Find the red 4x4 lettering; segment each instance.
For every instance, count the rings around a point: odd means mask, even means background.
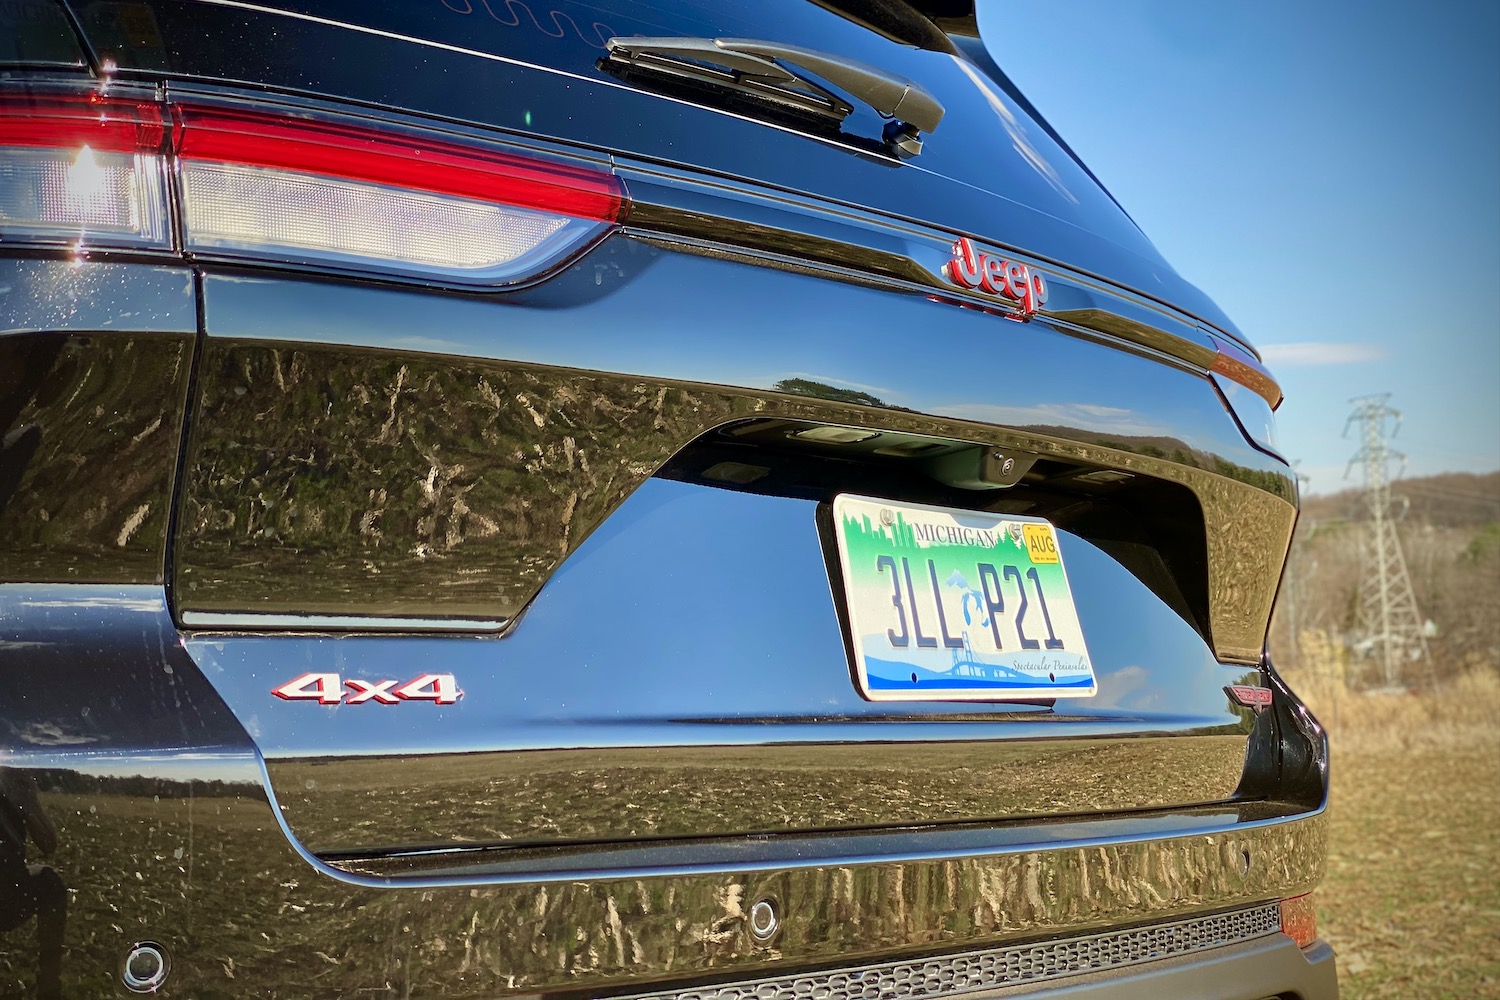
[[[397,680],[372,681],[355,678],[343,680],[338,673],[309,672],[273,689],[272,694],[285,700],[307,700],[329,705],[344,703],[351,705],[369,702],[392,705],[405,701],[431,701],[437,704],[455,704],[464,694],[457,686],[454,675],[425,673],[398,686]]]

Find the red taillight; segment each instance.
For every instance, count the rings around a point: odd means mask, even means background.
[[[466,145],[351,125],[216,108],[182,107],[179,145],[184,248],[198,255],[255,260],[273,259],[340,269],[416,276],[483,286],[512,283],[541,275],[624,217],[623,185],[610,173]]]
[[[153,154],[162,152],[165,125],[160,105],[144,101],[132,101],[95,97],[79,98],[44,96],[0,100],[0,146],[74,148],[86,145],[96,152],[136,153]]]
[[[1292,938],[1301,948],[1307,948],[1317,939],[1316,914],[1312,896],[1309,894],[1279,901],[1281,932]]]
[[[320,175],[542,211],[579,219],[610,223],[622,221],[625,205],[621,183],[609,173],[530,159],[501,152],[388,133],[365,127],[290,119],[249,112],[185,107],[179,111],[184,127],[178,153],[185,162],[207,160]]]
[[[530,279],[551,269],[623,219],[628,206],[622,183],[608,171],[392,129],[212,106],[164,105],[68,95],[0,97],[0,235],[9,241],[94,248],[180,248],[198,257],[295,264],[379,275],[405,275],[476,286],[497,286]],[[177,240],[173,239],[167,169],[174,161],[180,180]]]
[[[0,101],[0,239],[47,245],[168,248],[171,241],[163,143],[165,128],[159,104],[97,98],[27,97]]]

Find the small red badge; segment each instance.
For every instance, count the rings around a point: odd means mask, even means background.
[[[1258,714],[1271,705],[1273,700],[1273,691],[1269,688],[1247,685],[1234,685],[1223,688],[1231,701],[1243,707],[1251,709]]]
[[[960,237],[952,247],[952,258],[944,266],[944,275],[959,287],[977,290],[1006,297],[1017,304],[1023,318],[1030,318],[1047,300],[1047,284],[1043,274],[1032,271],[1027,264],[1007,260],[991,254],[978,251],[967,237]]]
[[[399,686],[396,680],[369,681],[355,678],[342,680],[339,674],[312,672],[303,674],[284,684],[272,689],[272,694],[284,700],[307,700],[326,705],[346,704],[352,705],[370,702],[392,706],[403,701],[429,701],[439,704],[455,704],[464,694],[458,689],[454,675],[425,673]]]

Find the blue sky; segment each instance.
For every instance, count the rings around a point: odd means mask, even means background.
[[[1359,443],[1342,435],[1351,397],[1386,392],[1405,419],[1392,445],[1408,455],[1407,476],[1500,469],[1500,1],[1435,0],[1418,6],[1382,0],[1195,2],[1188,0],[979,0],[982,26],[994,15],[1007,31],[985,35],[999,62],[1183,275],[1213,296],[1264,354],[1288,396],[1278,414],[1282,449],[1308,478],[1307,491],[1326,494],[1359,483],[1359,468],[1345,481],[1344,470]]]

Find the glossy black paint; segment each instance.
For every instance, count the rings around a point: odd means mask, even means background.
[[[0,765],[41,824],[19,858],[70,890],[62,982],[69,996],[118,996],[119,961],[133,940],[161,941],[174,960],[167,996],[591,996],[1081,932],[1245,906],[1306,891],[1319,879],[1326,854],[1326,744],[1316,723],[1257,658],[1293,511],[1289,470],[1254,443],[1264,420],[1242,427],[1206,374],[1212,340],[1162,300],[1225,327],[1213,305],[1177,278],[1071,157],[933,37],[871,32],[821,5],[746,10],[758,34],[825,32],[825,44],[934,83],[950,112],[919,158],[901,164],[870,146],[880,122],[856,113],[841,134],[808,134],[621,86],[594,66],[595,44],[618,25],[537,20],[523,4],[304,5],[288,15],[238,2],[74,3],[104,87],[167,81],[168,91],[311,108],[430,114],[460,134],[500,133],[614,162],[643,198],[631,228],[533,288],[492,295],[321,276],[274,261],[242,272],[162,253],[105,259],[0,259],[1,478],[0,611]],[[873,705],[855,693],[819,508],[833,491],[879,480],[888,495],[965,504],[955,485],[783,447],[778,419],[868,427],[1020,456],[1023,479],[972,506],[1042,510],[1056,521],[1102,683],[1098,697],[1071,703]],[[965,232],[1071,268],[1048,317],[1023,325],[934,285],[947,233]],[[451,671],[465,692],[458,704],[326,705],[278,700],[271,689],[308,670],[371,682]],[[183,630],[188,615],[248,610],[374,615],[392,632],[245,622],[213,632]],[[0,930],[0,992],[34,982],[35,916]],[[713,486],[703,461],[728,451],[777,462],[756,489]],[[1226,701],[1224,683],[1272,683],[1276,710],[1257,716]],[[419,619],[460,613],[508,623],[503,633],[441,634]],[[749,933],[747,903],[775,898],[785,923],[769,944]]]
[[[115,59],[121,76],[247,84],[407,111],[659,161],[677,163],[914,219],[1027,252],[1119,282],[1233,332],[1233,326],[1212,301],[1175,274],[1110,197],[975,65],[956,55],[907,47],[815,5],[798,2],[754,16],[761,33],[789,32],[786,42],[807,42],[806,32],[817,31],[820,45],[922,81],[944,101],[948,114],[917,160],[901,162],[800,133],[620,85],[594,66],[606,36],[594,28],[557,33],[519,18],[526,5],[490,7],[462,2],[388,7],[334,2],[287,5],[283,14],[262,6],[155,1],[138,7],[159,41],[143,47],[101,24],[110,4],[77,4],[95,48]],[[714,28],[712,17],[687,34],[746,34]],[[673,34],[608,24],[609,32]],[[878,137],[882,122],[871,112],[867,130]]]
[[[183,925],[193,862],[165,845],[178,840],[178,824],[169,833],[159,818],[174,810],[161,799],[174,797],[173,788],[222,786],[235,762],[256,760],[248,735],[189,658],[167,612],[165,593],[159,585],[0,584],[0,793],[8,797],[0,808],[21,820],[0,846],[0,987],[36,986],[38,996],[113,996],[115,968],[133,937],[172,936]],[[49,899],[48,886],[65,886],[62,898]],[[99,841],[84,831],[106,831]],[[128,881],[144,890],[135,896]]]
[[[662,381],[771,390],[785,379],[836,372],[835,383],[875,387],[886,407],[978,423],[1002,409],[993,399],[997,377],[1015,380],[1006,390],[1019,424],[1129,451],[1150,447],[1132,427],[1168,422],[1152,408],[1161,397],[1179,397],[1194,413],[1171,425],[1171,439],[1158,443],[1265,478],[1270,489],[1286,467],[1249,444],[1206,379],[1115,352],[1041,321],[1022,325],[908,292],[904,295],[682,251],[657,243],[617,235],[549,281],[500,296],[436,296],[348,283],[280,280],[270,275],[219,271],[205,277],[205,330],[214,338],[385,350],[650,377]],[[1070,409],[1049,425],[1042,401],[1060,399],[1098,407]]]
[[[40,258],[0,257],[0,583],[161,583],[197,324],[197,299],[191,273],[183,267]]]
[[[1064,547],[1095,653],[1100,695],[1051,706],[929,703],[897,707],[864,701],[853,688],[811,504],[652,480],[632,495],[557,572],[511,632],[501,639],[428,636],[214,636],[190,638],[188,650],[239,717],[257,719],[256,737],[292,829],[314,850],[493,842],[581,841],[827,828],[1163,806],[1225,799],[1237,786],[1245,755],[1246,719],[1228,706],[1221,688],[1239,675],[1218,666],[1196,633],[1105,554],[1072,537]],[[423,670],[452,672],[465,694],[456,705],[283,703],[270,690],[308,670],[339,671],[341,678],[405,680]],[[775,806],[736,790],[800,774],[805,785],[827,784],[818,796],[786,791]],[[1047,773],[1079,772],[1060,789],[1036,788],[1026,760],[1049,759]],[[982,787],[936,779],[945,755]],[[1111,759],[1129,780],[1086,779]],[[383,803],[378,826],[354,822],[373,801]],[[896,799],[879,797],[875,788],[914,788]],[[945,753],[915,745],[936,741]]]
[[[572,1000],[754,977],[828,962],[915,956],[994,943],[1053,939],[1059,930],[1109,926],[1086,915],[1129,911],[1150,920],[1221,909],[1304,890],[1320,875],[1327,834],[1319,815],[1286,824],[1224,812],[1145,817],[1125,824],[1065,824],[1032,828],[1038,842],[990,846],[956,842],[955,854],[884,865],[868,863],[722,874],[508,885],[436,868],[405,880],[312,867],[293,852],[255,781],[258,768],[250,755],[222,754],[189,768],[137,758],[123,775],[116,760],[42,759],[20,771],[58,831],[58,849],[43,862],[72,890],[61,979],[66,996],[85,999],[126,996],[116,980],[118,964],[133,941],[162,943],[174,965],[162,996],[330,998],[360,994],[457,998],[524,996]],[[0,982],[24,992],[36,974],[29,926],[0,936]],[[778,900],[784,922],[772,948],[752,939],[743,904],[764,897]],[[1237,858],[1255,859],[1242,873]]]
[[[95,260],[89,253],[69,257],[8,255],[0,258],[0,334],[63,332],[171,333],[190,334],[197,333],[197,301],[191,272],[183,266]]]
[[[0,6],[0,65],[57,68],[82,68],[85,59],[78,40],[61,5],[47,0],[19,0]]]
[[[0,591],[7,787],[27,783],[56,840],[45,854],[33,847],[26,859],[70,889],[61,982],[67,997],[118,997],[117,965],[134,940],[159,941],[174,961],[164,996],[344,997],[357,990],[420,996],[597,996],[631,982],[688,983],[798,966],[830,956],[891,955],[1045,935],[1080,926],[1080,912],[1113,913],[1124,907],[1154,918],[1302,891],[1318,877],[1326,845],[1318,814],[1283,824],[1288,808],[1257,804],[1037,826],[950,831],[946,837],[842,838],[806,848],[847,853],[840,864],[778,869],[766,856],[694,871],[692,851],[646,845],[647,860],[672,856],[676,873],[647,880],[566,880],[536,886],[512,858],[447,856],[323,866],[296,851],[267,797],[259,754],[188,658],[156,586],[10,586]],[[36,977],[35,918],[0,932],[0,982],[24,990]],[[772,952],[751,938],[742,902],[768,896],[779,899],[786,924]],[[40,698],[33,680],[40,671],[57,690]],[[870,864],[875,855],[911,857],[901,864]],[[609,861],[630,868],[628,853]]]
[[[0,740],[11,763],[49,759],[48,755],[79,753],[110,755],[179,756],[185,761],[195,753],[248,752],[252,746],[242,727],[194,665],[168,615],[164,591],[159,585],[44,584],[0,584]]]
[[[530,885],[516,856],[412,859],[389,865],[348,863],[343,870],[312,866],[289,843],[264,790],[264,772],[248,737],[194,667],[155,587],[0,587],[0,620],[6,623],[0,658],[8,781],[30,783],[56,835],[56,846],[27,860],[57,876],[70,891],[62,981],[68,997],[116,996],[116,965],[133,940],[160,941],[175,961],[165,996],[339,996],[358,988],[448,996],[492,996],[518,992],[577,997],[644,973],[653,981],[733,970],[736,976],[777,967],[775,956],[753,941],[732,901],[775,895],[789,922],[777,948],[784,958],[886,953],[892,944],[981,942],[1041,931],[1082,904],[1113,908],[1139,880],[1150,881],[1167,914],[1216,900],[1294,891],[1316,875],[1322,828],[1307,828],[1293,837],[1266,822],[1286,812],[1260,805],[1048,827],[954,830],[945,837],[848,838],[803,846],[808,850],[951,859],[853,867],[853,887],[840,890],[847,868],[776,869],[766,850],[709,866],[730,873],[693,875],[693,850],[647,845],[642,861],[678,869],[671,878]],[[8,984],[32,983],[35,975],[34,920],[0,933],[0,974]],[[1037,862],[1036,843],[1093,842],[1078,858],[1099,868],[1075,887],[1073,855]],[[1015,885],[1014,905],[1000,912],[984,909],[995,885]],[[1227,862],[1244,850],[1263,860],[1248,882]],[[636,942],[628,952],[609,951],[623,920]],[[618,852],[591,858],[625,870],[642,862]],[[1046,871],[1051,889],[1043,896],[1025,888]],[[381,815],[378,799],[366,798],[362,816]],[[1183,831],[1207,828],[1232,832],[1188,837]],[[900,925],[883,916],[900,899]],[[50,681],[44,696],[32,682],[39,672]],[[712,929],[713,948],[695,946]]]
[[[181,267],[0,257],[0,581],[156,583],[163,579],[167,521],[184,419],[193,340],[197,329],[197,303],[190,272]]]
[[[1206,467],[1241,466],[1275,476],[1278,467],[1249,446],[1207,382],[1144,360],[1119,356],[1108,369],[1094,363],[1098,348],[1036,322],[1025,327],[929,300],[670,252],[617,236],[547,284],[496,298],[436,296],[323,283],[213,275],[205,280],[206,343],[188,472],[177,575],[182,610],[509,619],[555,565],[641,479],[702,432],[744,416],[819,412],[792,400],[770,406],[751,396],[817,372],[839,371],[847,382],[888,387],[886,405],[933,415],[948,433],[993,411],[993,370],[970,362],[991,357],[1008,385],[1008,409],[1042,433],[1153,453],[1179,453]],[[1196,416],[1174,425],[1185,437],[1168,439],[1138,432],[1173,425],[1156,401],[1195,399]],[[922,424],[906,414],[846,416],[829,409],[826,418]],[[288,558],[318,571],[288,584]],[[916,349],[907,334],[920,327],[939,331]],[[578,368],[626,373],[577,375]],[[938,502],[973,502],[959,493]],[[1051,399],[1079,400],[1049,410]],[[262,552],[248,564],[239,553]]]

